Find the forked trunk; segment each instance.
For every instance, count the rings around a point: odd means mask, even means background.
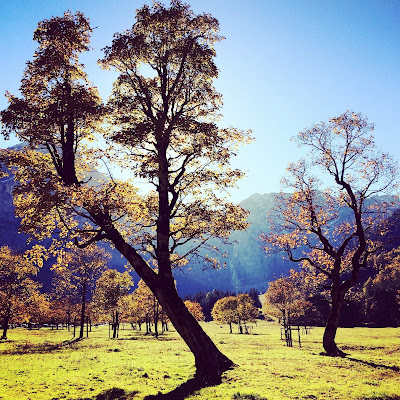
[[[341,308],[344,300],[344,293],[339,293],[335,294],[332,294],[332,302],[325,329],[323,339],[323,345],[324,349],[328,356],[339,357],[344,357],[345,353],[338,348],[335,341],[336,332],[339,324]]]
[[[196,377],[207,383],[217,382],[220,378],[222,373],[234,366],[234,364],[229,358],[222,354],[201,327],[198,322],[188,310],[181,299],[178,295],[174,286],[170,287],[165,285],[154,288],[154,293],[169,317],[173,325],[190,349],[195,357]]]

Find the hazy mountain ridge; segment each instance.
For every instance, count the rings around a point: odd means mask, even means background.
[[[238,291],[247,291],[251,288],[255,288],[260,291],[265,291],[269,282],[279,277],[295,267],[293,263],[283,259],[281,255],[266,256],[259,238],[261,233],[268,231],[267,217],[275,203],[276,193],[261,194],[256,193],[240,203],[242,207],[250,212],[248,219],[250,225],[246,231],[236,231],[231,234],[232,245],[226,246],[220,246],[221,251],[227,253],[228,257],[220,260],[226,264],[226,268],[222,268],[218,270],[203,270],[203,266],[192,263],[188,264],[189,270],[175,272],[178,288],[181,294],[188,294],[200,291],[208,291],[213,289]]]
[[[242,207],[250,211],[249,220],[251,225],[245,232],[234,232],[231,236],[233,244],[223,249],[229,255],[225,260],[226,267],[219,270],[203,270],[203,266],[195,263],[189,264],[188,269],[175,272],[179,292],[183,295],[197,292],[201,290],[208,291],[213,289],[245,291],[253,287],[264,291],[270,281],[293,267],[293,264],[283,260],[280,256],[266,257],[259,241],[259,234],[267,229],[266,218],[274,203],[275,193],[270,194],[255,194],[242,202]],[[20,221],[15,217],[12,193],[15,183],[12,176],[0,179],[0,245],[6,245],[22,251],[28,247],[26,243],[27,235],[18,232]],[[122,271],[125,262],[116,250],[112,251],[112,264]],[[49,265],[46,265],[38,278],[44,283],[45,288],[49,288],[50,278]]]
[[[277,194],[273,193],[262,194],[256,193],[240,203],[242,207],[250,212],[248,219],[250,225],[246,231],[236,231],[231,234],[232,245],[219,246],[222,252],[227,254],[226,258],[221,259],[227,266],[218,270],[205,270],[203,265],[192,261],[182,270],[176,270],[174,274],[179,292],[182,296],[202,291],[208,292],[214,289],[240,292],[255,288],[260,291],[266,291],[269,282],[285,274],[292,268],[296,268],[296,264],[284,259],[281,255],[266,256],[259,238],[261,233],[268,232],[269,228],[267,218],[275,203]],[[0,245],[7,245],[15,249],[22,251],[28,247],[26,243],[27,235],[18,232],[20,221],[14,214],[12,191],[15,184],[14,180],[12,176],[0,179]],[[112,249],[106,244],[102,244],[112,255],[111,265],[122,271],[126,262],[117,251]],[[44,285],[44,290],[48,290],[51,282],[50,262],[47,262],[39,274],[39,278]],[[351,217],[344,211],[341,217],[346,219]],[[134,276],[135,283],[139,280],[139,276]]]

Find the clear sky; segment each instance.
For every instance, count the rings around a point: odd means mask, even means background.
[[[221,34],[227,38],[217,46],[217,64],[221,72],[215,87],[224,95],[223,119],[221,125],[253,130],[256,142],[243,148],[233,165],[247,172],[247,176],[240,184],[239,189],[232,192],[232,200],[239,202],[254,193],[266,193],[279,191],[281,178],[288,163],[301,157],[301,152],[289,139],[304,128],[338,115],[350,109],[365,115],[376,124],[375,138],[378,146],[400,159],[400,0],[192,0],[188,1],[196,13],[209,12],[220,21]],[[82,58],[90,79],[98,87],[104,100],[108,99],[115,73],[98,68],[97,60],[102,57],[101,47],[111,44],[113,34],[133,26],[135,9],[150,1],[140,0],[0,0],[0,108],[4,109],[8,104],[2,94],[7,90],[17,95],[25,62],[31,59],[37,44],[31,40],[38,21],[61,15],[67,10],[84,12],[95,28],[91,44],[94,49]],[[8,146],[13,143],[1,141],[0,147]]]

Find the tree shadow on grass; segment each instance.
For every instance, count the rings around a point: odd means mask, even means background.
[[[160,337],[156,337],[153,335],[145,335],[137,337],[133,336],[131,337],[117,338],[112,340],[123,341],[143,340],[149,340],[168,341],[176,341],[179,339],[172,337],[164,337],[158,336]]]
[[[159,393],[156,395],[149,395],[144,398],[144,400],[183,400],[197,391],[207,387],[217,385],[221,383],[221,379],[216,379],[211,382],[204,382],[204,380],[195,377],[190,379],[170,392],[166,393]],[[93,397],[79,398],[75,400],[134,400],[139,393],[138,391],[128,392],[123,389],[114,387],[115,388],[108,389],[101,393]]]
[[[64,341],[60,343],[52,343],[46,342],[37,344],[31,343],[17,344],[14,348],[1,351],[0,354],[16,355],[31,354],[49,353],[67,346],[71,346],[73,344],[82,340],[84,340],[80,338],[72,338],[74,339]]]
[[[400,372],[400,367],[396,366],[391,366],[380,364],[379,364],[372,362],[365,361],[350,357],[345,357],[349,360],[362,364],[375,368],[381,368],[394,371],[395,372]]]
[[[211,382],[205,382],[204,380],[194,377],[185,382],[170,392],[166,393],[159,393],[156,395],[149,395],[144,398],[144,400],[183,400],[197,391],[207,387],[219,385],[221,382],[221,378],[216,379]]]
[[[108,389],[94,397],[88,398],[89,397],[75,399],[78,400],[130,400],[135,398],[135,397],[139,392],[135,391],[131,392],[127,392],[123,389],[118,388],[114,387],[115,388]]]

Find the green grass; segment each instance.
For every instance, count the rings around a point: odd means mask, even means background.
[[[143,399],[148,395],[168,392],[187,381],[194,373],[194,358],[174,330],[157,339],[132,330],[120,330],[120,338],[116,340],[108,339],[108,327],[96,327],[88,338],[78,342],[71,342],[72,334],[64,330],[43,329],[36,331],[17,329],[9,331],[9,341],[0,343],[0,399],[14,400],[67,399],[95,399],[100,400],[123,399]],[[220,349],[239,366],[225,374],[221,385],[205,388],[192,394],[188,399],[206,400],[217,399],[235,400],[314,399],[400,400],[400,328],[363,328],[339,329],[337,343],[349,354],[345,359],[332,358],[321,355],[322,328],[314,328],[309,335],[302,335],[302,349],[295,343],[293,348],[287,348],[280,339],[279,326],[264,322],[255,325],[252,335],[229,334],[228,326],[221,327],[213,323],[203,323],[204,327]]]

